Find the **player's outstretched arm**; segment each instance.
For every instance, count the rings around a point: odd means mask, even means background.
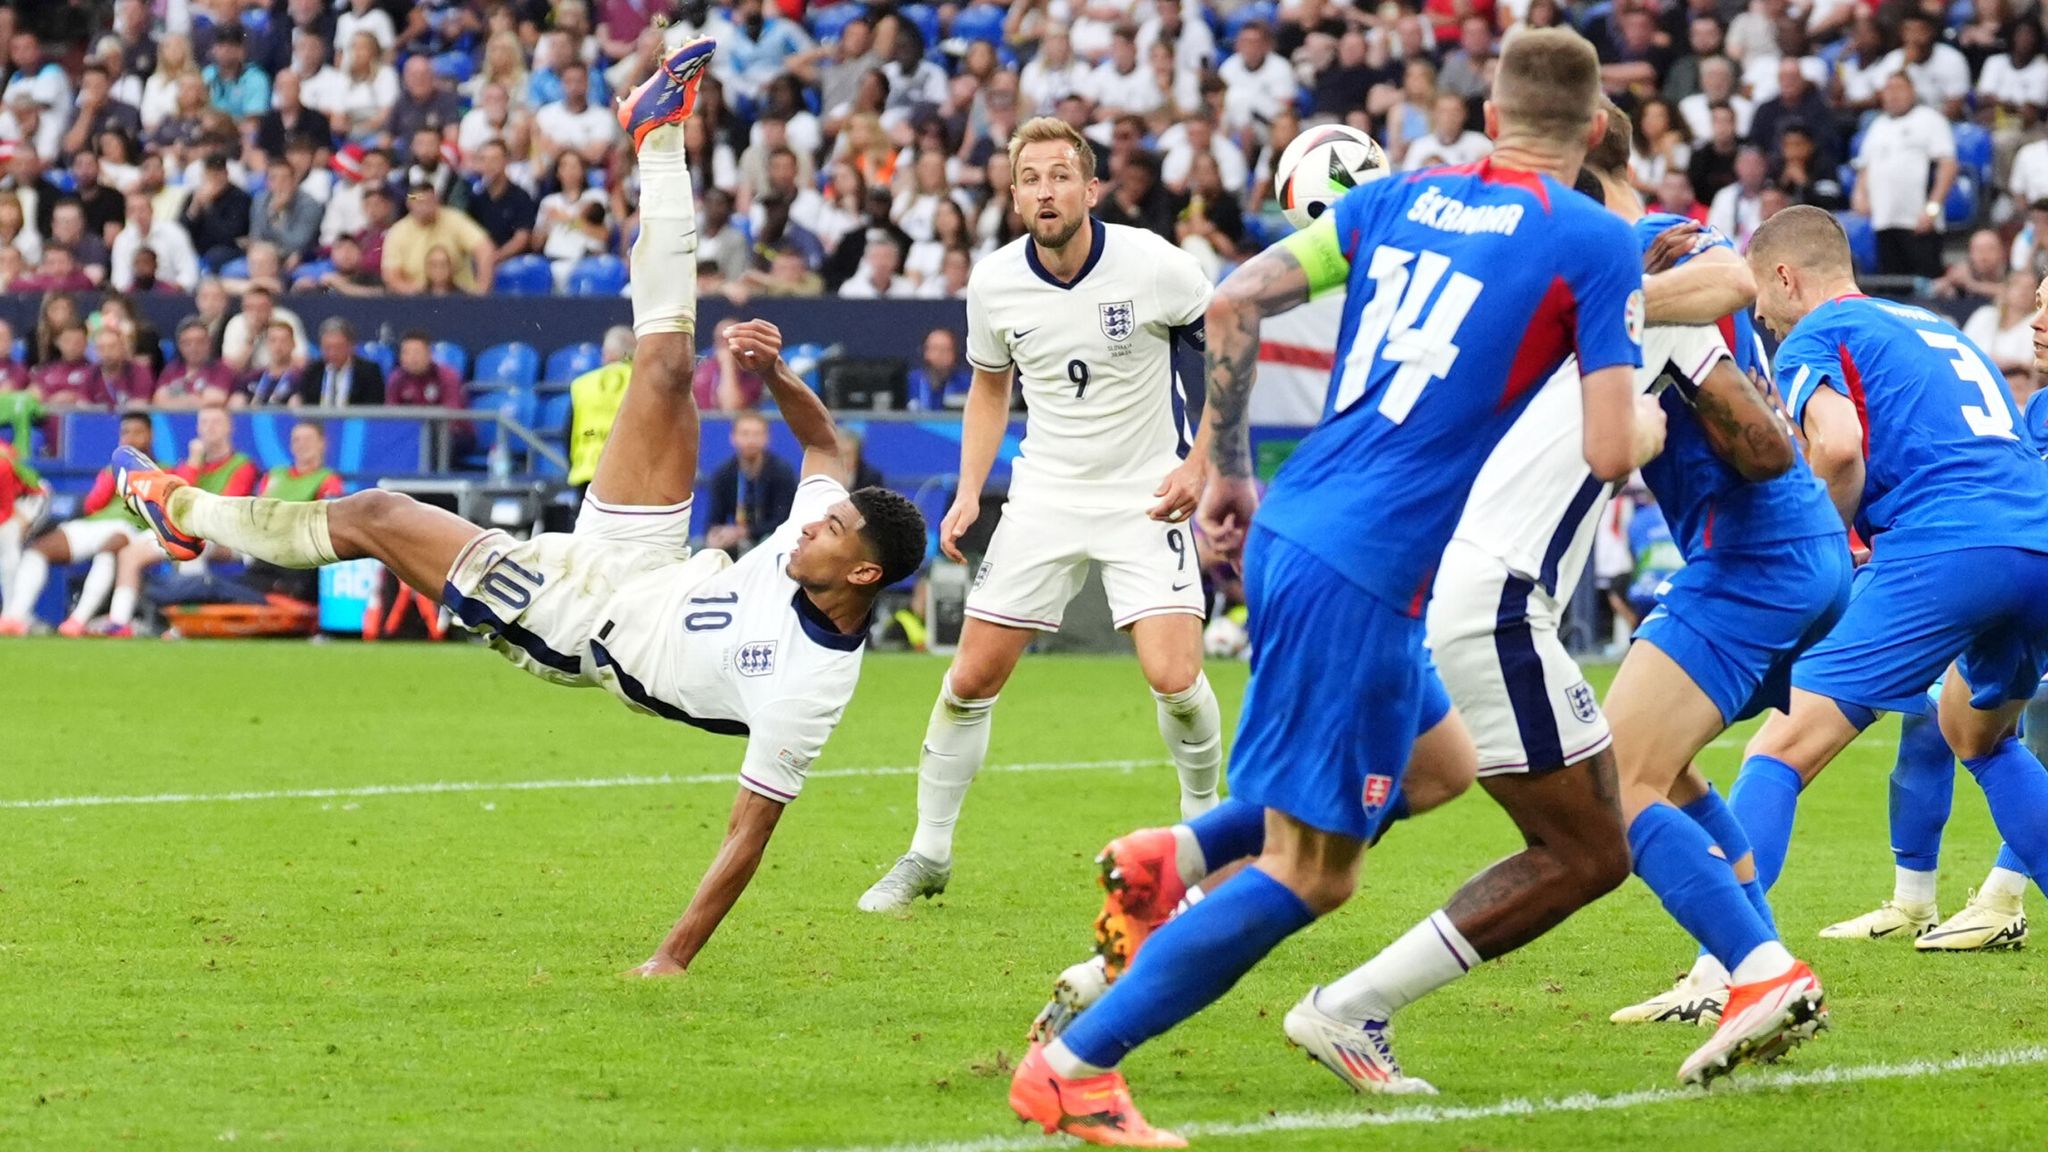
[[[942,552],[957,562],[965,562],[957,542],[978,518],[981,496],[1006,431],[1013,386],[1014,366],[994,371],[975,366],[963,415],[961,459],[955,500],[942,522],[939,541]]]
[[[838,452],[836,423],[821,400],[779,356],[783,341],[776,326],[766,320],[750,320],[733,325],[727,335],[736,358],[745,367],[760,374],[794,437],[804,450],[801,473],[805,478],[822,473],[846,481]]]
[[[738,792],[721,848],[699,884],[681,918],[670,931],[655,956],[626,975],[658,976],[683,974],[752,880],[785,805],[744,788]]]
[[[1796,457],[1789,428],[1757,386],[1739,371],[1731,360],[1721,359],[1691,399],[1710,446],[1721,459],[1735,469],[1743,478],[1752,482],[1773,479],[1791,469]]]
[[[1649,324],[1701,325],[1714,323],[1753,304],[1757,294],[1754,276],[1747,263],[1729,249],[1717,247],[1704,250],[1680,266],[1659,269],[1651,264],[1659,249],[1653,248],[1644,261],[1648,274],[1644,281],[1645,311]]]
[[[1863,494],[1865,479],[1865,465],[1862,451],[1863,429],[1852,402],[1843,394],[1825,386],[1815,387],[1801,412],[1801,422],[1809,452],[1809,464],[1824,484],[1846,527],[1853,527]]]

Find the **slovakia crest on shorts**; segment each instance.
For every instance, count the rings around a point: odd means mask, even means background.
[[[1363,795],[1364,805],[1368,813],[1375,813],[1385,806],[1392,792],[1393,780],[1390,776],[1375,774],[1367,775]]]
[[[770,675],[774,671],[776,644],[773,640],[747,643],[739,648],[735,656],[735,664],[738,671],[743,676],[756,677]]]
[[[1593,723],[1599,716],[1595,695],[1589,684],[1583,680],[1566,689],[1565,695],[1575,717],[1583,723]]]
[[[1130,339],[1135,328],[1134,301],[1099,304],[1099,315],[1102,332],[1112,341],[1120,342]]]

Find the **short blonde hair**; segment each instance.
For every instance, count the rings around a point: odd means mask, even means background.
[[[1827,211],[1810,206],[1794,205],[1782,209],[1761,224],[1752,235],[1747,257],[1753,268],[1766,268],[1783,263],[1821,276],[1853,273],[1853,259],[1846,235],[1840,223]]]
[[[1026,146],[1037,143],[1065,143],[1075,150],[1083,182],[1095,180],[1096,174],[1096,162],[1093,147],[1081,133],[1065,121],[1053,116],[1040,116],[1024,123],[1013,132],[1008,145],[1008,154],[1012,170],[1012,184],[1016,181],[1021,153]]]
[[[1586,156],[1584,164],[1599,174],[1626,182],[1632,154],[1633,127],[1629,116],[1604,94],[1599,101],[1599,108],[1607,113],[1607,127],[1601,139]]]
[[[1581,143],[1601,94],[1599,61],[1592,44],[1574,31],[1558,28],[1525,29],[1508,38],[1502,52],[1491,98],[1504,125],[1561,143]]]

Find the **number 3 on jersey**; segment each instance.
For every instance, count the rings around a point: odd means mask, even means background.
[[[1983,402],[1982,406],[1962,404],[1961,412],[1975,436],[2018,440],[2006,399],[2006,393],[1990,368],[1976,351],[1953,335],[1922,329],[1914,330],[1932,348],[1952,355],[1950,363],[1961,381],[1977,386]]]
[[[1347,412],[1366,393],[1376,361],[1399,365],[1379,401],[1378,411],[1395,424],[1403,423],[1428,384],[1449,372],[1461,350],[1454,339],[1484,286],[1479,281],[1460,271],[1445,279],[1451,260],[1436,252],[1413,253],[1385,245],[1374,252],[1367,273],[1374,283],[1373,298],[1363,310],[1334,400],[1335,413]],[[1437,298],[1426,316],[1422,315],[1432,296]]]

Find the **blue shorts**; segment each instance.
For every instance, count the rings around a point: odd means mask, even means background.
[[[1987,710],[2034,696],[2048,657],[2048,554],[2007,547],[1965,549],[1936,555],[1887,559],[1879,557],[1856,573],[1847,610],[1834,630],[1796,665],[1793,686],[1835,700],[1858,725],[1867,725],[1877,712],[1919,710],[1927,687],[1954,662],[1972,691],[1972,705]]]
[[[1283,812],[1313,827],[1367,841],[1375,835],[1402,780],[1416,736],[1439,723],[1450,710],[1449,697],[1425,652],[1423,621],[1393,609],[1345,579],[1312,552],[1255,525],[1244,555],[1244,587],[1249,611],[1252,666],[1228,774],[1231,797]]]
[[[1827,536],[1744,550],[1714,550],[1675,573],[1656,607],[1635,633],[1672,658],[1711,699],[1728,725],[1768,710],[1788,707],[1794,661],[1828,634],[1843,615],[1850,596],[1852,562],[1843,537]]]

